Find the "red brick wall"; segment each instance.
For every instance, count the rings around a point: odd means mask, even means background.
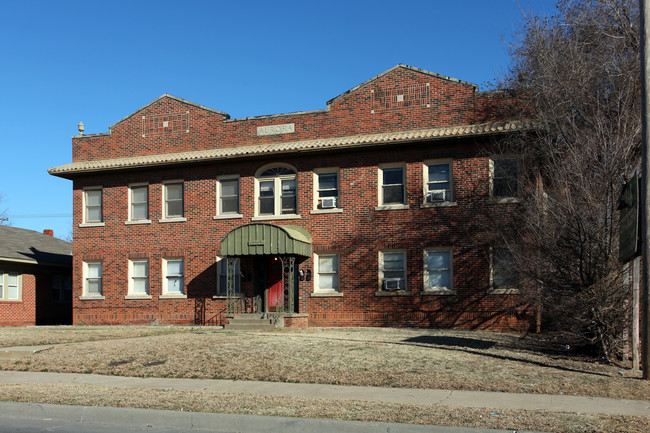
[[[197,318],[196,310],[204,311],[206,320],[224,311],[225,299],[214,299],[217,278],[215,261],[222,239],[230,230],[252,221],[254,214],[254,173],[262,166],[270,162],[289,163],[297,168],[299,219],[264,220],[275,225],[301,225],[312,235],[314,251],[334,251],[340,254],[341,297],[312,297],[313,281],[299,282],[298,313],[309,313],[308,320],[300,318],[295,325],[326,326],[401,326],[521,329],[527,325],[527,315],[517,307],[517,296],[489,294],[489,233],[484,232],[487,215],[508,211],[510,205],[495,205],[489,202],[489,162],[482,152],[485,141],[451,139],[427,143],[403,144],[372,150],[340,150],[317,154],[272,156],[261,158],[76,176],[74,182],[74,324],[192,324]],[[467,124],[495,117],[478,111],[472,86],[399,68],[333,101],[326,111],[252,119],[226,120],[222,115],[166,97],[115,125],[110,134],[73,139],[74,161],[78,161],[308,139]],[[423,208],[423,160],[452,157],[455,206]],[[453,247],[453,296],[423,294],[423,249],[432,247]],[[378,296],[378,257],[380,249],[402,249],[407,251],[408,296]],[[377,211],[378,164],[405,162],[407,210]],[[341,213],[311,214],[313,199],[313,169],[339,166]],[[432,96],[430,107],[419,106],[390,110],[376,109],[371,91],[427,85]],[[223,175],[240,175],[241,219],[212,219],[216,212],[216,179]],[[181,256],[185,259],[186,299],[162,299],[162,258]],[[185,190],[185,222],[162,223],[162,182],[183,178]],[[190,132],[180,131],[142,137],[142,116],[184,111],[189,111]],[[128,288],[128,259],[149,258],[151,299],[125,300]],[[128,226],[128,184],[148,182],[150,224]],[[102,185],[104,227],[81,227],[83,187]],[[78,300],[82,293],[82,261],[101,260],[103,264],[103,300]],[[295,134],[256,137],[256,126],[295,123]],[[302,270],[313,270],[313,257],[299,264]],[[242,269],[249,272],[253,265],[251,258],[242,259]]]

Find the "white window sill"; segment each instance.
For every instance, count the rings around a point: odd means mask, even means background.
[[[455,202],[445,201],[445,202],[425,203],[421,204],[419,208],[429,208],[448,207],[453,207],[457,206],[457,202]]]
[[[516,197],[493,197],[490,199],[490,203],[495,204],[519,203],[521,201]]]
[[[216,299],[226,299],[228,298],[226,294],[217,294],[219,295],[215,295],[211,298]],[[233,299],[236,299],[243,298],[243,295],[240,293],[235,293]]]
[[[488,292],[488,294],[501,295],[513,295],[520,294],[520,290],[516,288],[501,288],[499,289],[493,289]]]
[[[172,218],[164,218],[159,220],[160,223],[170,223],[181,222],[185,222],[188,220],[184,217],[174,217]]]
[[[450,296],[457,295],[455,291],[451,289],[441,288],[429,289],[431,288],[424,288],[421,294],[424,296],[425,295],[433,295],[440,296],[438,295],[446,296]]]
[[[92,222],[90,223],[83,223],[79,224],[79,227],[104,227],[106,223],[102,222]]]
[[[78,298],[78,299],[83,301],[92,300],[104,300],[105,298],[104,296],[100,295],[86,295]]]
[[[310,297],[343,297],[343,293],[336,291],[332,290],[330,291],[320,291],[316,292],[316,291],[310,294]]]
[[[152,299],[152,296],[148,295],[128,295],[123,299],[130,300],[145,300]]]
[[[18,303],[22,302],[22,299],[4,299],[0,298],[0,302],[9,302]]]
[[[212,216],[214,220],[227,219],[238,219],[243,218],[243,215],[241,214],[236,214],[232,213],[234,214],[224,214]]]
[[[375,207],[376,212],[377,211],[398,210],[406,210],[410,208],[410,206],[406,204],[392,204],[388,205],[382,205]]]
[[[136,225],[147,224],[151,224],[152,221],[148,219],[144,219],[142,220],[131,220],[125,221],[124,225]]]
[[[344,209],[337,208],[334,208],[330,209],[314,209],[309,212],[311,214],[325,214],[342,213]]]
[[[287,219],[301,219],[301,216],[296,214],[289,214],[285,215],[272,215],[256,216],[251,218],[251,221],[278,220]]]
[[[394,292],[388,291],[379,291],[375,292],[375,296],[380,297],[391,297],[406,296],[410,296],[410,292],[403,290],[399,290],[401,291],[392,291]]]
[[[159,299],[186,299],[188,295],[184,294],[164,294],[159,296]]]

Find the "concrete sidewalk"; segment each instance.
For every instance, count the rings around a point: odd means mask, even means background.
[[[599,414],[640,416],[650,418],[650,401],[612,399],[608,398],[555,395],[425,389],[413,389],[348,386],[248,381],[200,379],[140,378],[90,374],[5,371],[0,371],[0,384],[67,384],[125,388],[150,389],[171,389],[183,391],[206,391],[218,393],[231,393],[333,400],[351,400],[456,407],[488,408],[497,410],[504,409],[518,409]]]

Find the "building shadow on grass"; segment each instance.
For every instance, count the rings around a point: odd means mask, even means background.
[[[428,345],[445,346],[485,350],[491,348],[497,344],[495,342],[469,338],[446,336],[419,336],[403,340],[408,343],[416,343]]]

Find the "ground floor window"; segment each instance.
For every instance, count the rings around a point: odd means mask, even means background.
[[[70,302],[72,299],[72,278],[68,275],[54,274],[52,277],[52,298],[54,302]]]
[[[452,281],[452,274],[453,252],[449,249],[426,249],[424,252],[424,292],[453,292]]]
[[[0,301],[20,301],[22,298],[22,286],[21,288],[22,279],[20,274],[13,272],[4,272],[0,269]]]
[[[129,296],[149,296],[149,262],[146,260],[129,260],[129,272],[130,276],[129,285]]]
[[[84,262],[84,267],[83,272],[84,278],[83,297],[93,297],[102,298],[102,274],[103,276],[102,262]]]
[[[515,258],[508,248],[498,247],[491,248],[491,291],[498,293],[518,292],[520,284],[520,275]]]
[[[339,255],[336,253],[327,253],[323,252],[315,255],[316,274],[316,279],[314,287],[316,292],[326,293],[329,292],[338,292],[340,289],[339,280]]]
[[[185,285],[184,260],[181,258],[169,258],[163,260],[164,279],[163,295],[185,295]]]
[[[217,273],[218,278],[217,283],[217,296],[227,296],[227,257],[217,257]],[[235,293],[238,294],[241,292],[241,276],[240,265],[241,259],[236,259],[234,263],[234,285]]]
[[[389,250],[387,251],[380,251],[379,258],[379,268],[380,290],[387,291],[406,290],[406,252],[397,250]]]

